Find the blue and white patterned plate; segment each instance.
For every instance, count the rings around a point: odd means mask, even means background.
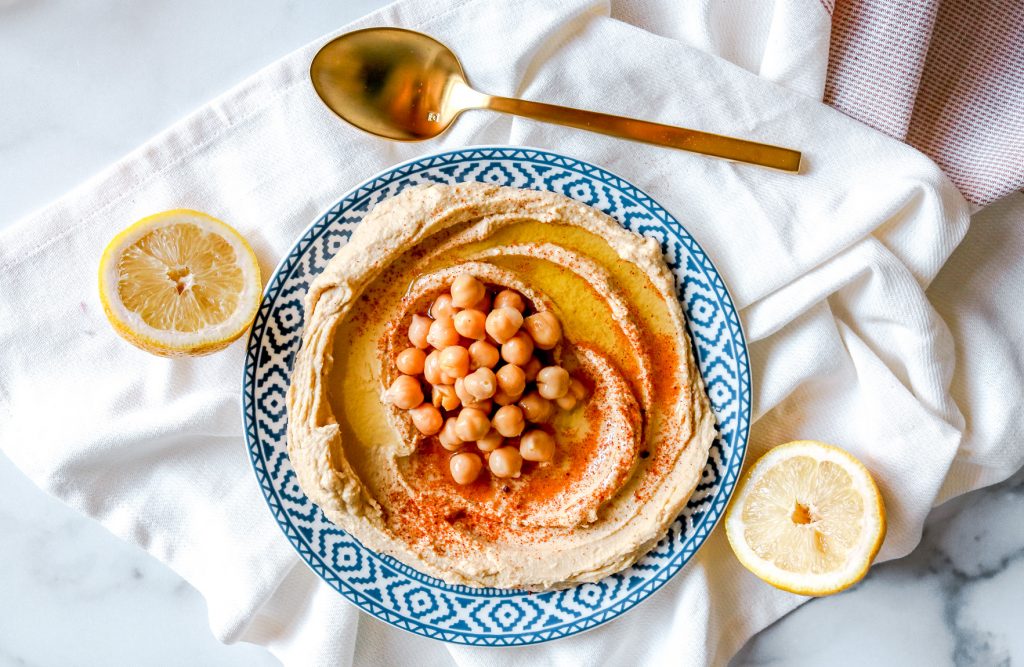
[[[507,147],[479,147],[426,156],[394,167],[356,187],[307,229],[271,277],[249,337],[243,381],[243,410],[248,450],[260,486],[272,512],[290,542],[315,573],[354,604],[385,622],[424,636],[462,644],[507,646],[538,643],[580,633],[617,617],[655,592],[683,567],[704,542],[728,503],[744,459],[750,420],[750,375],[747,351],[739,319],[723,281],[704,251],[673,216],[635,186],[595,165],[541,150]],[[303,299],[308,287],[373,206],[414,184],[476,181],[558,192],[604,211],[632,231],[658,240],[675,277],[702,375],[718,421],[719,436],[713,444],[703,476],[686,509],[655,548],[631,568],[600,581],[564,590],[537,594],[449,585],[363,547],[351,536],[334,526],[299,488],[286,449],[285,395],[304,320]]]

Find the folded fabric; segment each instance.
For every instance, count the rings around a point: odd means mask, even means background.
[[[1020,306],[1024,275],[1024,193],[1018,192],[972,215],[970,232],[929,288],[927,295],[950,329],[956,344],[956,366],[949,391],[965,417],[964,430],[959,450],[938,498],[938,503],[973,489],[1001,482],[1024,465],[1024,368],[1021,355],[1024,344],[1024,310]]]
[[[382,168],[419,154],[477,143],[541,146],[602,165],[642,187],[684,223],[719,267],[740,309],[753,363],[755,414],[749,462],[777,443],[802,436],[831,441],[851,451],[873,471],[885,495],[891,527],[880,557],[894,558],[911,550],[961,443],[964,420],[948,392],[955,362],[951,336],[923,292],[967,230],[969,205],[926,156],[822,104],[829,17],[817,0],[752,6],[726,20],[711,3],[688,9],[667,1],[525,0],[513,3],[451,0],[395,4],[339,32],[371,25],[395,25],[431,33],[454,48],[480,90],[650,119],[797,147],[806,153],[807,173],[793,176],[483,112],[466,113],[442,138],[420,144],[388,143],[347,127],[321,105],[307,78],[308,62],[328,36],[286,57],[164,133],[83,187],[0,236],[0,271],[5,275],[0,308],[0,448],[42,487],[168,564],[204,594],[217,637],[261,643],[290,665],[333,665],[367,661],[484,664],[626,662],[724,662],[749,636],[805,600],[768,587],[741,568],[718,530],[691,563],[651,600],[622,618],[580,636],[534,648],[488,649],[446,645],[404,633],[359,613],[301,563],[267,511],[246,458],[238,407],[242,344],[210,357],[170,360],[151,357],[120,340],[106,323],[95,289],[95,267],[103,247],[120,228],[149,213],[175,207],[199,208],[232,224],[252,242],[267,276],[305,226],[355,184]]]

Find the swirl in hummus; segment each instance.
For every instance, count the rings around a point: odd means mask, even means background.
[[[698,484],[714,434],[714,419],[693,357],[674,283],[656,242],[627,231],[609,216],[561,195],[474,183],[411,188],[375,207],[313,283],[306,298],[306,328],[288,392],[288,449],[302,489],[335,523],[377,552],[389,554],[425,573],[455,584],[543,590],[597,580],[631,565],[663,536]],[[517,479],[483,474],[471,484],[454,484],[447,462],[452,453],[415,428],[407,413],[386,401],[386,390],[398,376],[396,357],[408,344],[410,320],[466,273],[494,289],[511,289],[524,297],[530,312],[552,312],[561,324],[563,338],[549,356],[587,386],[587,399],[574,409],[558,412],[548,426],[558,446],[550,462],[528,465]]]

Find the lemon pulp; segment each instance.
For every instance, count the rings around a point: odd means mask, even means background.
[[[830,461],[819,462],[805,455],[786,460],[768,471],[755,484],[748,502],[743,509],[743,521],[747,525],[745,539],[760,557],[773,562],[779,567],[788,571],[823,573],[839,568],[856,544],[865,527],[863,522],[864,500],[855,492],[850,474]]]
[[[149,325],[158,329],[193,332],[225,321],[237,308],[245,281],[233,247],[222,237],[189,224],[179,223],[151,231],[125,250],[118,263],[118,294],[127,309],[138,314]]]

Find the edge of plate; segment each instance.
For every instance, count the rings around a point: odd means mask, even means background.
[[[747,424],[743,437],[737,477],[719,514],[708,527],[706,536],[675,572],[652,588],[646,595],[631,606],[618,613],[587,628],[536,641],[488,645],[489,649],[537,645],[587,633],[627,614],[646,602],[679,574],[704,546],[711,534],[723,519],[733,499],[749,448],[753,392],[753,371],[751,367],[746,333],[733,296],[726,281],[721,279],[722,287],[736,316],[736,321],[747,362],[748,379],[746,388]],[[295,238],[299,241],[339,203],[353,193],[379,178],[402,167],[428,158],[454,154],[476,149],[483,150],[523,150],[549,154],[591,167],[619,179],[641,192],[646,192],[618,173],[585,160],[548,149],[522,145],[480,144],[418,155],[383,168],[343,192],[335,202],[323,208]],[[249,454],[251,447],[248,433],[250,424],[245,407],[245,398],[249,355],[246,353],[242,369],[240,403],[246,452],[253,472],[257,475],[256,463]],[[458,645],[477,646],[481,645],[429,636],[401,626],[372,614],[342,592],[335,588],[338,593],[361,612],[389,625],[413,635]],[[304,565],[312,571],[322,583],[327,583],[313,568],[312,564],[296,549],[282,523],[274,515],[270,500],[261,488],[261,494],[275,522]],[[716,275],[723,277],[717,265],[701,244],[676,216],[666,209],[652,195],[648,197],[674,219],[709,261]],[[291,253],[291,249],[280,260],[268,277],[260,298],[260,309]],[[247,353],[253,341],[254,326],[250,326],[245,347]]]

